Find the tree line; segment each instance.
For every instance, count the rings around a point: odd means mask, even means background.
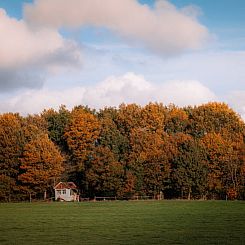
[[[130,198],[135,195],[157,196],[161,193],[166,198],[211,199],[245,199],[245,123],[227,104],[214,102],[198,106],[181,108],[174,105],[165,106],[159,103],[150,103],[145,106],[134,104],[122,104],[118,108],[108,107],[97,111],[86,106],[76,106],[70,111],[63,105],[57,111],[53,109],[45,110],[37,115],[29,115],[24,117],[17,113],[5,113],[0,115],[0,201],[18,201],[27,200],[30,195],[34,198],[39,199],[43,197],[43,192],[47,193],[49,197],[53,197],[53,186],[60,181],[72,181],[79,187],[81,196],[93,198],[95,196],[115,196],[119,198]]]

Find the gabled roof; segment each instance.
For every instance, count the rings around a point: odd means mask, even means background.
[[[77,186],[73,183],[75,182],[59,182],[58,184],[54,186],[54,189],[77,189]]]

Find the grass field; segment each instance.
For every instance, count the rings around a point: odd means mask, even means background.
[[[77,203],[36,203],[0,204],[0,244],[84,244],[193,244],[245,244],[245,202],[205,201],[113,201],[115,202]]]

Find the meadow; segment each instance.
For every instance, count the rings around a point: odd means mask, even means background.
[[[19,244],[245,244],[245,202],[235,201],[142,201],[109,201],[107,202],[65,203],[4,203],[0,204],[0,245]]]

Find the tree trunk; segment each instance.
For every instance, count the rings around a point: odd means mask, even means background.
[[[188,200],[191,200],[191,188],[189,188],[188,196]]]

